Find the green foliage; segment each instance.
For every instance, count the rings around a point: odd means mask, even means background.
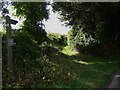
[[[71,56],[79,54],[78,53],[78,52],[74,50],[70,50],[72,49],[68,46],[66,46],[66,48],[65,46],[61,52],[65,54],[66,55]]]
[[[91,88],[90,90],[92,90],[94,88],[105,88],[108,84],[111,81],[112,77],[116,71],[117,69],[118,71],[118,64],[120,64],[118,61],[120,60],[120,58],[113,57],[105,58],[97,57],[96,55],[96,57],[89,55],[76,54],[67,47],[64,48],[66,49],[62,52],[66,54],[63,54],[61,53],[57,55],[54,55],[52,59],[51,57],[51,61],[52,61],[59,64],[59,65],[63,65],[61,66],[65,68],[67,67],[70,68],[71,72],[76,73],[71,75],[76,78],[75,79],[68,81],[66,81],[58,83],[54,83],[52,87],[55,88],[73,88],[71,89],[76,88],[87,88],[89,90],[89,88]],[[60,57],[62,58],[59,58]]]
[[[29,35],[28,32],[22,30],[16,31],[13,33],[13,37],[15,44],[13,48],[14,52],[14,59],[17,59],[17,62],[19,62],[19,59],[21,63],[23,59],[23,61],[27,58],[29,60],[33,60],[39,57],[40,55],[40,48],[36,45],[36,41],[34,40],[33,36]]]
[[[74,80],[70,81],[63,82],[54,84],[53,87],[58,88],[85,88],[92,90],[94,88],[105,88],[111,80],[116,71],[119,69],[118,66],[120,58],[111,57],[107,58],[104,58],[96,57],[88,55],[77,54],[75,55],[68,56],[62,55],[62,56],[60,55],[56,56],[57,61],[54,62],[56,62],[63,65],[65,68],[66,66],[71,68],[71,71],[75,72],[75,74],[76,78]],[[65,51],[69,51],[69,49],[70,48],[66,48],[67,50]],[[72,52],[71,50],[70,52]],[[60,57],[62,58],[59,58]]]
[[[61,45],[65,45],[63,46],[67,45],[67,39],[66,35],[62,35],[58,33],[48,33],[48,37],[53,43]]]
[[[83,32],[81,28],[80,30],[75,31],[77,30],[70,30],[68,34],[68,44],[71,50],[76,50],[81,53],[86,53],[84,52],[91,53],[95,51],[95,47],[96,49],[96,51],[98,47],[94,44],[99,44],[99,42],[93,38],[92,37],[92,36],[88,34]]]
[[[17,12],[19,15],[23,15],[26,19],[24,23],[24,27],[20,30],[16,31],[13,32],[12,36],[14,40],[15,43],[13,47],[13,54],[14,58],[13,63],[14,65],[13,80],[11,80],[7,77],[11,75],[9,75],[7,69],[6,35],[4,33],[2,38],[4,42],[2,44],[3,54],[3,88],[18,88],[47,87],[47,86],[52,87],[73,87],[88,88],[92,88],[103,87],[110,79],[113,73],[117,68],[118,63],[116,59],[101,59],[89,56],[84,56],[80,55],[76,52],[72,52],[69,48],[70,47],[65,47],[62,52],[64,53],[59,52],[52,44],[56,43],[60,45],[66,45],[66,40],[67,40],[66,36],[58,34],[48,34],[48,38],[47,38],[43,28],[42,21],[43,19],[47,18],[48,14],[46,7],[47,3],[15,3],[15,8],[17,8]],[[101,47],[98,41],[103,41],[104,46],[105,44],[102,37],[104,32],[104,34],[109,31],[104,31],[100,28],[105,25],[99,25],[100,23],[98,21],[101,21],[101,17],[97,17],[97,19],[100,18],[100,20],[97,20],[97,26],[102,26],[96,30],[102,30],[95,33],[93,31],[97,32],[94,28],[94,24],[92,20],[95,18],[91,18],[89,14],[91,13],[86,13],[86,10],[89,12],[89,6],[90,8],[90,12],[95,10],[94,6],[92,9],[93,3],[89,5],[88,4],[84,4],[80,5],[78,3],[75,7],[75,3],[71,4],[61,4],[63,8],[61,9],[61,5],[59,9],[56,5],[58,10],[62,11],[63,9],[68,10],[63,15],[65,14],[65,20],[69,20],[71,16],[72,15],[76,14],[77,11],[78,14],[74,16],[78,16],[81,12],[82,16],[81,17],[83,21],[81,24],[80,22],[76,24],[75,25],[76,21],[79,21],[79,18],[76,19],[74,23],[68,24],[73,25],[74,28],[76,26],[75,30],[74,29],[69,32],[68,39],[69,45],[70,45],[79,50],[86,53],[96,53],[96,50],[100,47]],[[96,6],[98,6],[102,11],[104,9],[100,7],[99,7],[100,3],[95,3],[95,7]],[[115,33],[116,39],[114,40],[119,41],[119,35]],[[107,42],[109,36],[104,38],[106,38],[105,42]],[[79,25],[83,28],[81,31]],[[81,8],[82,10],[80,13],[77,10],[79,11]],[[90,31],[86,31],[86,30],[90,29]],[[95,37],[99,34],[101,34],[97,37]],[[105,22],[103,23],[108,22],[103,20],[103,21]],[[43,42],[46,40],[48,42]],[[83,23],[84,22],[84,25],[81,25]],[[73,10],[71,13],[71,9]],[[84,14],[83,14],[84,10],[85,12]],[[107,7],[108,8],[109,4]],[[90,22],[92,23],[87,23]],[[100,79],[95,79],[98,78]]]
[[[19,30],[21,31],[16,31],[13,33],[13,37],[15,41],[16,45],[13,47],[14,51],[14,76],[13,83],[10,84],[9,81],[7,70],[7,62],[6,57],[4,53],[6,51],[5,48],[2,49],[4,49],[3,56],[3,88],[40,88],[45,87],[43,88],[50,87],[71,87],[69,88],[78,87],[91,88],[95,87],[95,88],[99,87],[103,87],[110,79],[112,75],[114,70],[116,70],[118,63],[115,61],[119,59],[111,60],[114,58],[110,58],[110,60],[98,58],[88,56],[83,56],[75,53],[73,57],[72,51],[69,51],[69,48],[64,48],[67,50],[64,50],[70,54],[69,52],[71,52],[71,55],[69,56],[63,54],[59,52],[53,52],[55,53],[51,56],[53,57],[49,59],[40,55],[41,52],[39,48],[43,47],[49,47],[50,45],[44,42],[40,47],[37,45],[33,37],[26,32],[23,32],[23,30]],[[75,61],[81,62],[79,63],[73,62]],[[5,36],[2,38],[5,39]],[[99,78],[99,80],[97,79],[95,78]],[[2,46],[5,47],[4,45]],[[89,78],[88,76],[89,74]]]
[[[35,42],[33,35],[32,37],[27,31],[19,30],[20,31],[15,31],[12,36],[14,39],[15,44],[13,47],[14,63],[13,61],[14,67],[14,73],[13,80],[11,84],[9,82],[12,80],[9,80],[8,76],[7,65],[6,44],[7,43],[3,43],[3,65],[4,63],[3,70],[3,87],[6,88],[22,88],[38,87],[45,87],[50,84],[63,82],[64,81],[72,80],[73,76],[69,75],[70,71],[68,67],[64,68],[60,65],[52,62],[49,60],[50,56],[48,57],[44,57],[44,55],[48,53],[51,55],[57,53],[58,50],[51,46],[46,42],[45,42],[41,45],[40,46],[36,44],[36,40]],[[3,40],[6,42],[6,34],[3,35]]]
[[[42,18],[46,18],[47,20],[48,16],[48,13],[46,9],[47,3],[45,2],[38,2],[40,3],[36,2],[38,3],[34,2],[26,2],[18,3],[20,2],[16,2],[13,4],[15,7],[15,9],[17,9],[16,13],[19,17],[21,15],[26,16],[24,17],[28,19],[29,17],[29,19],[32,18],[30,19],[34,21],[32,22],[39,20],[44,19]]]
[[[47,3],[45,2],[41,2],[37,3],[33,2],[24,2],[20,3],[16,2],[15,4],[14,2],[14,6],[16,10],[16,14],[19,16],[24,16],[24,17],[26,20],[24,22],[23,30],[28,31],[29,34],[33,36],[34,36],[34,37],[38,44],[41,44],[44,40],[45,42],[46,36],[47,33],[45,32],[43,22],[42,24],[43,19],[48,19],[48,10],[46,9],[47,5]]]
[[[71,49],[75,49],[74,38],[76,35],[73,33],[76,33],[75,30],[70,30],[68,33],[68,45]]]
[[[36,44],[35,43],[33,37],[26,32],[23,32],[23,30],[19,30],[21,31],[17,31],[13,32],[13,35],[12,36],[14,40],[14,44],[15,43],[13,47],[13,58],[14,76],[13,76],[15,81],[13,81],[14,83],[12,84],[17,84],[15,85],[16,87],[18,83],[19,84],[21,84],[17,82],[17,81],[19,77],[20,72],[20,70],[22,74],[23,71],[22,70],[26,69],[24,68],[31,70],[28,68],[33,67],[34,67],[34,61],[35,59],[40,57],[40,51]],[[7,45],[6,40],[6,34],[4,34],[2,38],[3,39],[2,52],[3,50],[2,54],[4,67],[3,65],[3,87],[9,87],[10,84],[8,83],[12,80],[9,80],[8,75],[7,66],[8,68],[7,63],[7,56],[6,43]],[[19,74],[16,74],[17,73]]]
[[[47,57],[48,58],[49,58],[54,54],[59,51],[59,49],[54,47],[54,45],[45,41],[45,42],[42,43],[40,47],[41,47],[42,52],[41,52],[43,56]]]
[[[41,57],[41,58],[35,60],[34,64],[35,64],[33,68],[33,66],[31,67],[29,66],[28,68],[28,64],[23,67],[25,68],[21,68],[19,64],[16,65],[15,72],[16,73],[15,76],[15,83],[10,84],[6,82],[6,84],[4,81],[5,86],[3,87],[10,88],[17,88],[15,87],[22,88],[30,88],[35,87],[33,88],[40,86],[38,87],[43,87],[47,86],[51,84],[58,83],[62,82],[66,80],[67,82],[67,80],[71,80],[71,75],[68,75],[69,71],[67,68],[63,68],[59,66],[59,65],[48,61],[44,58]]]
[[[56,2],[58,3],[53,3],[53,7],[54,11],[55,11],[59,12],[61,16],[61,20],[66,22],[64,23],[67,25],[73,26],[71,27],[75,30],[80,30],[82,27],[82,31],[84,34],[86,33],[94,39],[101,43],[103,47],[107,45],[111,45],[111,47],[109,47],[113,49],[113,52],[110,54],[119,54],[118,51],[120,51],[120,47],[119,49],[120,43],[120,39],[119,37],[120,33],[119,29],[120,29],[119,21],[120,15],[120,7],[119,3],[88,3],[84,3],[70,2],[62,3]],[[105,52],[104,50],[103,52]]]

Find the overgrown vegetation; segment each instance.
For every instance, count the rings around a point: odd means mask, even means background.
[[[37,87],[37,85],[44,87],[50,83],[55,83],[56,81],[60,83],[61,82],[65,81],[72,80],[73,77],[74,79],[74,75],[68,75],[69,72],[71,72],[69,67],[64,68],[60,65],[56,63],[54,63],[50,61],[50,57],[49,55],[53,53],[55,54],[57,52],[53,50],[55,49],[55,48],[51,46],[43,44],[39,46],[36,43],[33,37],[26,32],[25,32],[21,30],[19,31],[14,32],[13,37],[16,43],[13,48],[14,54],[14,72],[13,81],[10,80],[9,77],[7,69],[7,56],[5,51],[6,51],[5,43],[3,43],[3,66],[3,87],[10,88],[12,87],[13,88]],[[47,51],[51,49],[52,48],[51,52]],[[3,40],[5,40],[5,36],[4,35]],[[46,47],[49,46],[49,48]],[[70,73],[73,74],[75,73]],[[59,80],[58,78],[59,76]],[[41,53],[42,52],[44,53]]]
[[[46,9],[48,3],[46,2],[38,2],[40,3],[30,2],[32,3],[28,2],[24,3],[25,2],[18,3],[20,2],[15,2],[13,5],[16,10],[16,15],[20,17],[24,17],[26,20],[24,22],[23,30],[28,31],[29,34],[32,35],[37,42],[39,44],[40,44],[45,41],[47,33],[45,32],[44,25],[42,21],[44,20],[42,19],[46,19],[47,21],[49,13],[47,9],[47,7]]]
[[[115,54],[114,55],[118,54],[119,56],[120,47],[119,49],[120,44],[119,33],[120,33],[119,29],[120,29],[119,21],[120,9],[120,3],[105,3],[107,2],[102,3],[96,2],[98,3],[86,3],[68,2],[64,3],[56,2],[57,3],[53,3],[53,8],[55,12],[59,12],[59,13],[61,16],[61,21],[64,21],[67,26],[71,26],[73,30],[72,29],[70,33],[72,33],[71,36],[73,33],[73,37],[69,37],[69,39],[72,40],[68,42],[72,42],[74,44],[73,48],[75,46],[81,47],[78,49],[84,49],[85,47],[85,51],[90,54],[94,52],[94,50],[89,52],[86,51],[86,49],[90,49],[95,47],[96,46],[96,51],[98,51],[94,53],[101,52],[106,52],[103,54],[99,56],[108,56]],[[98,47],[97,47],[99,44],[99,48],[101,48],[101,51],[99,51]],[[93,42],[95,42],[95,46],[94,44]],[[96,45],[97,44],[98,44],[97,46]],[[97,54],[99,55],[99,53]]]
[[[107,86],[112,79],[112,77],[117,70],[118,70],[120,63],[120,58],[114,57],[104,58],[91,56],[79,54],[77,53],[79,52],[71,51],[68,47],[63,49],[66,49],[62,51],[63,52],[56,55],[55,53],[50,60],[51,61],[58,64],[64,68],[65,68],[69,67],[71,71],[75,73],[73,77],[75,77],[74,80],[59,82],[61,83],[55,82],[54,84],[50,84],[46,87],[61,88],[87,88],[89,90],[90,88],[90,90],[94,88],[104,88],[106,87],[107,89]],[[71,73],[67,73],[71,75],[73,74]],[[60,57],[62,58],[59,58]]]
[[[48,38],[52,41],[53,41],[54,44],[57,44],[62,46],[66,46],[67,44],[67,35],[62,35],[58,33],[48,33]]]
[[[48,35],[48,42],[55,48],[61,51],[63,48],[64,47],[67,45],[67,35],[62,35],[58,33],[48,33],[47,37]]]
[[[69,31],[68,36],[55,33],[45,33],[44,26],[42,22],[44,19],[48,19],[49,14],[49,10],[46,8],[49,2],[39,3],[29,3],[31,2],[23,3],[17,3],[19,2],[13,4],[16,9],[17,16],[26,18],[23,25],[22,29],[12,31],[12,38],[14,39],[13,52],[13,76],[8,71],[8,67],[7,48],[6,32],[2,33],[2,41],[3,74],[3,88],[44,88],[48,87],[57,88],[103,88],[107,86],[115,72],[118,70],[120,63],[120,57],[114,56],[119,54],[119,47],[118,47],[120,43],[119,38],[119,30],[118,32],[119,27],[118,23],[119,9],[119,3],[116,4],[111,2],[109,6],[107,3],[54,3],[53,5],[54,11],[59,11],[63,21],[67,21],[66,25],[71,25],[73,28]],[[10,10],[3,9],[3,12],[7,13]],[[117,16],[114,21],[111,17],[117,15]],[[102,8],[103,5],[106,8]],[[110,26],[116,26],[114,28]],[[6,12],[4,10],[8,10]]]

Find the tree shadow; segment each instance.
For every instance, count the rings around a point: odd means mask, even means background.
[[[109,69],[113,69],[111,68],[115,66],[113,65],[116,65],[116,67],[120,67],[117,65],[120,65],[120,58],[115,57],[117,58],[109,57],[105,58],[101,57],[88,55],[78,54],[70,56],[65,54],[61,52],[57,52],[59,53],[53,53],[55,54],[51,56],[50,60],[56,63],[63,65],[64,67],[67,66],[65,67],[70,67],[72,69],[76,72],[80,73],[82,73],[78,71],[81,70],[81,72],[83,68],[87,68],[85,69],[92,68],[90,69],[94,68],[94,70],[99,70],[99,72],[100,72],[107,73],[103,71],[107,71],[107,67]]]
[[[117,63],[118,59],[116,58],[109,57],[105,58],[101,57],[88,55],[78,54],[70,56],[65,54],[61,52],[58,52],[51,55],[51,61],[52,61],[56,63],[60,64],[64,67],[63,68],[69,67],[71,70],[72,71],[76,73],[76,77],[77,76],[75,81],[72,82],[74,83],[68,82],[61,84],[64,85],[66,87],[71,87],[72,84],[74,88],[75,87],[79,87],[79,86],[81,87],[82,85],[87,87],[91,87],[91,84],[93,84],[92,87],[95,85],[95,87],[101,87],[100,85],[103,85],[104,88],[106,82],[107,84],[110,79],[113,73],[116,72],[117,68],[118,68]],[[102,82],[99,86],[99,84],[96,83],[100,83],[101,82]],[[82,84],[81,86],[78,84]],[[100,80],[97,80],[98,79]],[[89,85],[86,85],[87,84]]]
[[[120,58],[118,57],[103,57],[90,55],[80,54],[80,53],[75,55],[71,55],[71,56],[65,54],[61,52],[56,52],[58,53],[55,53],[51,55],[52,59],[53,59],[53,58],[57,60],[57,59],[61,59],[62,60],[66,59],[68,61],[75,60],[79,60],[88,62],[92,61],[97,62],[105,62],[116,61],[120,61]],[[64,58],[65,59],[63,59],[63,58]]]

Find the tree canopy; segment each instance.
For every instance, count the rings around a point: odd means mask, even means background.
[[[119,23],[120,13],[120,3],[100,3],[96,2],[92,3],[74,2],[75,3],[71,2],[62,3],[58,2],[53,4],[54,11],[56,11],[60,13],[61,17],[61,21],[65,21],[65,24],[68,25],[73,26],[71,27],[75,30],[81,30],[81,31],[90,35],[95,39],[96,39],[104,46],[112,46],[113,49],[116,50],[119,48],[120,42],[120,27]]]
[[[24,30],[28,31],[29,34],[33,35],[36,41],[38,41],[39,44],[43,42],[45,40],[46,34],[45,30],[44,29],[44,24],[41,22],[45,19],[48,19],[49,11],[48,13],[47,6],[47,2],[44,2],[40,3],[42,2],[37,3],[33,2],[32,3],[28,2],[18,3],[17,2],[15,3],[14,4],[16,11],[17,15],[20,16],[25,16],[23,17],[27,20],[24,21],[24,27],[23,25]]]
[[[11,28],[11,23],[8,24],[7,19],[5,25],[7,30],[5,31],[10,31],[10,37],[8,37],[8,33],[2,32],[2,59],[3,66],[2,68],[3,88],[47,88],[84,88],[102,88],[106,87],[108,80],[112,77],[114,72],[117,70],[119,61],[120,61],[120,57],[113,56],[109,55],[110,57],[105,58],[107,56],[106,52],[115,51],[119,56],[118,50],[120,53],[120,47],[119,49],[120,41],[120,30],[119,32],[120,27],[119,22],[120,12],[119,3],[74,3],[76,2],[68,3],[52,3],[53,10],[59,12],[61,16],[61,21],[64,21],[66,25],[73,27],[68,33],[68,37],[67,35],[63,35],[56,33],[46,33],[44,27],[43,20],[45,19],[47,20],[49,16],[49,11],[47,6],[50,2],[42,2],[38,3],[32,2],[27,2],[19,3],[17,2],[13,3],[9,3],[9,1],[6,1],[6,5],[4,2],[2,7],[3,17],[5,17],[9,11],[7,8],[7,5],[12,4],[16,10],[16,14],[17,16],[25,18],[25,20],[21,29],[13,30]],[[100,57],[96,57],[99,53],[105,56],[104,58]],[[10,69],[8,68],[13,66],[12,73],[9,73]],[[10,53],[12,54],[13,51],[13,55],[10,56],[12,57],[8,57]],[[9,45],[11,43],[14,45]],[[8,51],[11,49],[11,52]]]

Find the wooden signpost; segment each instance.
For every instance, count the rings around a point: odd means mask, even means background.
[[[13,52],[12,48],[13,44],[13,40],[11,36],[12,33],[11,24],[15,24],[14,25],[19,22],[11,19],[10,18],[9,16],[6,16],[6,27],[7,41],[7,51],[8,65],[8,70],[10,75],[14,74],[13,73]]]

